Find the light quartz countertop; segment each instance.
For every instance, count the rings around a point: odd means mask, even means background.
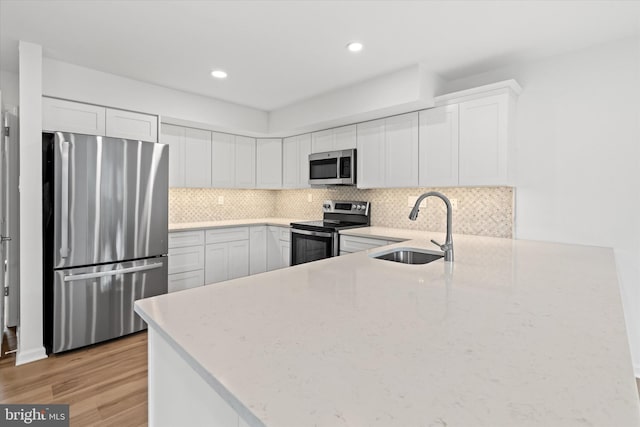
[[[169,223],[169,232],[180,231],[198,230],[212,228],[225,228],[241,226],[262,225],[269,225],[289,227],[291,222],[301,221],[300,219],[288,218],[271,218],[242,219],[230,220],[208,221],[185,223]]]
[[[284,427],[295,426],[555,426],[640,426],[640,411],[625,328],[613,252],[606,248],[454,235],[455,263],[437,261],[424,265],[404,265],[369,257],[390,247],[375,249],[138,301],[135,310],[195,367],[208,384],[215,384],[222,397],[257,425]],[[398,243],[393,246],[435,249],[428,239],[442,240],[444,234],[406,231],[416,239]],[[369,228],[369,238],[404,238],[404,234],[383,234],[377,226]],[[347,233],[365,233],[364,228]]]

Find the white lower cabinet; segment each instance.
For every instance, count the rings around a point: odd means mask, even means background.
[[[267,226],[251,226],[249,232],[249,250],[250,248],[249,257],[249,274],[251,275],[261,273],[267,271]]]
[[[260,273],[290,266],[290,227],[258,225],[223,228],[214,228],[205,230],[173,232],[169,233],[169,292],[177,291]]]
[[[199,230],[197,231],[189,231],[169,233],[168,268],[168,293],[204,285],[205,260],[204,247],[204,231]]]
[[[343,255],[366,250],[397,243],[397,241],[392,241],[374,238],[345,235],[340,235],[340,255]]]
[[[205,282],[208,284],[215,283],[249,275],[249,227],[232,227],[234,228],[211,229],[206,231],[205,268]]]
[[[204,282],[204,270],[200,269],[202,270],[190,271],[182,273],[169,274],[168,279],[168,293],[179,291],[196,287],[203,286]]]
[[[267,247],[267,270],[270,271],[290,266],[290,230],[288,227],[268,226]]]

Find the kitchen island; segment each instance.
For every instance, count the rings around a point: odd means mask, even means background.
[[[639,426],[640,411],[626,335],[613,251],[606,248],[454,235],[456,262],[447,264],[441,259],[425,265],[405,265],[369,257],[393,247],[435,248],[428,239],[442,240],[442,234],[418,232],[419,239],[139,301],[135,309],[149,325],[149,421],[152,426],[190,425],[247,426]]]

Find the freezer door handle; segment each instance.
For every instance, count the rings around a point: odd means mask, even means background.
[[[67,258],[69,255],[68,231],[69,211],[69,161],[69,142],[65,141],[61,141],[61,220],[61,241],[60,254],[61,258]]]
[[[140,266],[124,268],[113,270],[101,272],[87,273],[72,275],[64,276],[64,282],[68,282],[96,278],[111,276],[115,275],[131,273],[150,270],[160,268],[164,265],[161,263],[154,263],[151,264]]]

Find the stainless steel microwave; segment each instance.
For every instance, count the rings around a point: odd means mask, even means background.
[[[309,155],[309,185],[356,185],[356,149],[345,150],[317,153],[313,153]]]

